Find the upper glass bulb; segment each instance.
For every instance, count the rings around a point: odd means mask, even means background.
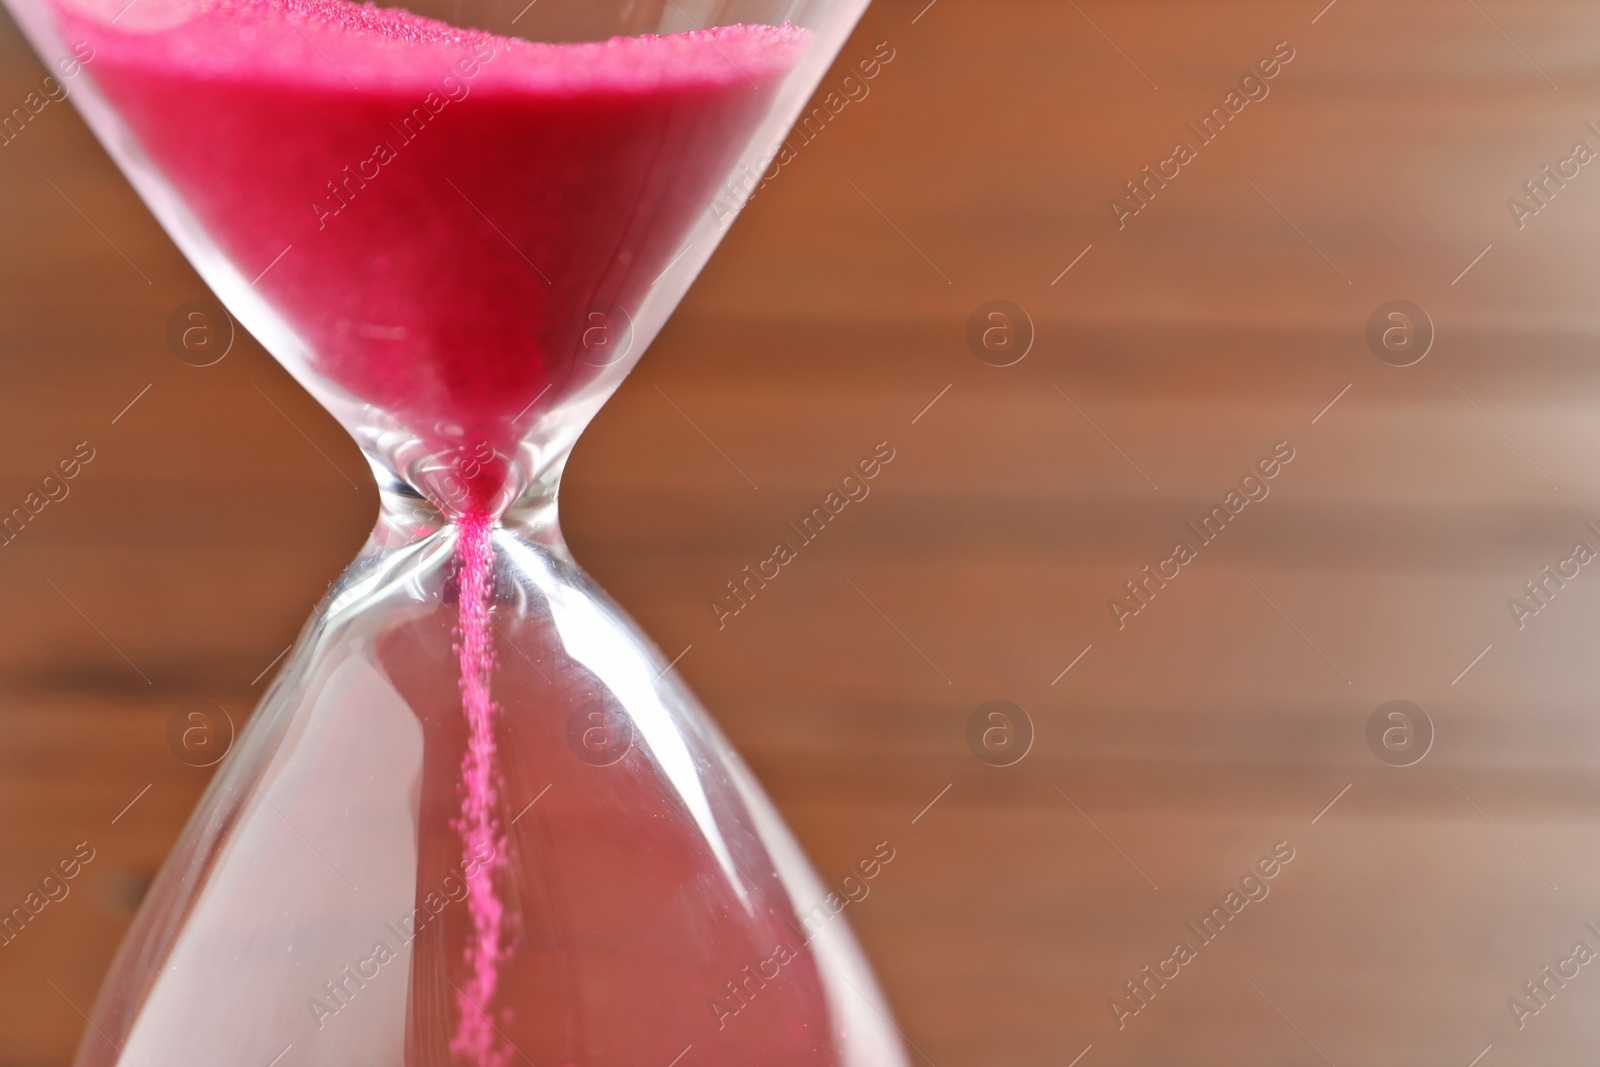
[[[22,21],[47,56],[78,46],[94,90],[87,110],[98,131],[203,275],[246,326],[351,430],[371,457],[450,514],[499,511],[558,461],[653,336],[714,247],[750,183],[727,182],[739,168],[761,168],[865,3],[617,1],[445,0],[434,15],[336,0],[18,0]]]

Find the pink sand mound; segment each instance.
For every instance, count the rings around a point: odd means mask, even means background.
[[[63,32],[96,48],[89,73],[217,245],[312,350],[312,370],[373,408],[372,421],[411,430],[440,457],[471,454],[473,479],[514,451],[520,428],[599,371],[582,344],[595,312],[632,314],[710,204],[810,37],[801,28],[737,25],[671,35],[574,44],[534,43],[455,27],[400,10],[321,0],[56,0]]]

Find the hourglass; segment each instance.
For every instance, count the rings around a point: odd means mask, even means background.
[[[230,309],[357,439],[380,483],[381,517],[366,547],[322,603],[209,789],[140,912],[101,995],[76,1061],[83,1067],[293,1067],[899,1065],[905,1062],[884,1004],[846,926],[759,787],[656,650],[578,569],[562,542],[555,505],[561,469],[577,436],[645,348],[706,260],[751,183],[728,178],[760,171],[860,14],[866,0],[454,0],[381,7],[334,0],[7,0],[46,61],[74,56],[86,82],[75,95],[91,125],[175,240]]]

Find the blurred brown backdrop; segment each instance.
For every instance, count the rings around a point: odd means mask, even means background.
[[[565,524],[576,554],[669,654],[771,790],[826,878],[889,839],[898,858],[848,912],[923,1063],[951,1065],[1583,1064],[1600,1041],[1600,974],[1584,967],[1519,1028],[1506,1002],[1600,926],[1599,571],[1586,566],[1519,629],[1507,602],[1581,541],[1600,548],[1595,293],[1600,290],[1600,168],[1581,166],[1520,229],[1506,201],[1583,141],[1600,150],[1600,7],[1549,0],[1178,2],[1174,0],[878,0],[826,85],[886,40],[896,58],[753,202],[666,332],[577,448],[564,489]],[[355,448],[248,337],[213,368],[185,366],[163,339],[168,314],[205,291],[67,106],[52,104],[0,155],[0,510],[10,510],[84,440],[95,457],[0,556],[0,908],[9,909],[80,839],[98,851],[71,891],[0,951],[0,1067],[67,1064],[114,946],[207,778],[168,751],[167,719],[185,700],[212,699],[243,721],[271,664],[367,532],[376,500]],[[897,459],[799,562],[719,631],[710,601],[880,440]],[[1120,1029],[1110,1004],[1281,840],[1295,851],[1270,888]],[[1282,441],[1296,458],[1122,630],[1108,603]],[[1282,42],[1294,51],[1269,87],[1119,230],[1108,203]],[[1395,298],[1424,307],[1437,334],[1425,359],[1404,369],[1379,360],[1364,336],[1370,314]],[[995,298],[1026,309],[1037,336],[1022,362],[995,368],[968,348],[968,318]],[[997,698],[1025,708],[1036,736],[1021,762],[996,768],[968,747],[973,710]],[[1421,763],[1392,767],[1367,744],[1373,710],[1397,698],[1424,708],[1435,736]],[[19,102],[45,72],[8,22],[0,28],[0,106]]]

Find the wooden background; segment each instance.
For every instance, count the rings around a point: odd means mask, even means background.
[[[1519,630],[1507,602],[1599,522],[1600,173],[1585,167],[1519,230],[1506,201],[1581,140],[1600,149],[1600,7],[1556,0],[1213,0],[878,0],[828,82],[887,40],[895,60],[752,204],[658,343],[578,446],[564,487],[564,521],[576,554],[669,654],[770,788],[826,878],[890,840],[898,856],[849,913],[922,1063],[955,1066],[1590,1064],[1600,1035],[1600,972],[1587,966],[1519,1029],[1506,1002],[1600,923],[1600,579],[1587,567]],[[0,557],[0,911],[11,908],[80,839],[98,851],[71,891],[0,952],[0,1067],[67,1064],[115,943],[208,776],[174,758],[164,740],[169,715],[188,699],[214,700],[242,720],[272,663],[369,529],[376,499],[352,444],[247,337],[216,367],[185,366],[165,346],[167,315],[204,291],[67,105],[52,105],[0,152],[0,511],[20,502],[82,440],[96,457]],[[803,557],[719,632],[709,602],[880,440],[898,457]],[[1296,450],[1270,491],[1120,631],[1107,603],[1281,440]],[[1296,851],[1270,890],[1120,1031],[1108,1003],[1280,840]],[[1119,232],[1107,203],[1282,40],[1296,57],[1228,129]],[[1438,337],[1423,362],[1396,369],[1367,349],[1364,324],[1379,304],[1403,297],[1427,309]],[[967,318],[992,298],[1022,305],[1038,335],[1024,361],[997,369],[967,348]],[[1037,733],[1026,759],[997,769],[968,750],[968,718],[992,698],[1025,707]],[[1393,698],[1423,706],[1437,735],[1425,760],[1397,769],[1368,750],[1367,719]],[[0,29],[0,106],[9,111],[45,73],[8,23]]]

